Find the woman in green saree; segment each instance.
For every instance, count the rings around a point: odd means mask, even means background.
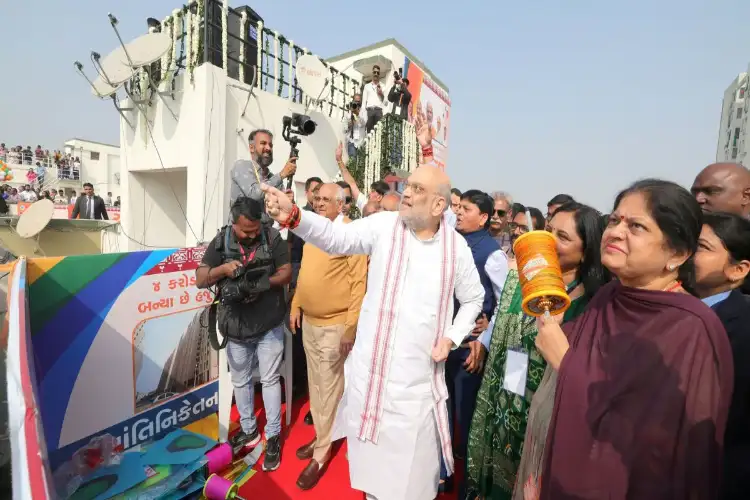
[[[522,298],[515,261],[511,259],[509,272],[494,321],[490,348],[472,422],[468,440],[466,499],[506,500],[523,498],[523,487],[514,496],[514,489],[523,450],[531,402],[545,374],[546,363],[535,347],[536,321],[522,312],[521,305]],[[560,207],[551,218],[546,228],[556,236],[558,253],[565,283],[572,300],[571,306],[563,315],[562,321],[568,321],[582,312],[587,302],[609,278],[600,261],[600,246],[604,225],[601,215],[595,209],[572,201]],[[525,382],[520,376],[520,388],[512,383],[511,376],[506,380],[506,365],[509,351],[513,352],[513,359],[527,359]],[[526,214],[516,214],[514,236],[522,235],[526,222]],[[545,436],[541,438],[543,448]]]

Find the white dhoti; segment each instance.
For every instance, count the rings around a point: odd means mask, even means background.
[[[433,500],[437,494],[440,472],[441,446],[437,428],[434,399],[430,387],[430,369],[422,370],[424,382],[414,387],[400,383],[404,373],[394,365],[410,362],[395,354],[389,382],[384,392],[384,406],[377,443],[361,440],[358,436],[365,404],[365,393],[367,386],[367,360],[358,361],[352,351],[345,367],[346,386],[336,419],[334,439],[347,437],[351,487],[370,494],[379,499],[400,500]],[[417,370],[405,370],[412,373]]]

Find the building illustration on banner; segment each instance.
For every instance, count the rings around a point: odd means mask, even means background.
[[[205,308],[158,316],[142,321],[136,328],[134,336],[135,411],[139,413],[180,394],[212,381],[218,377],[218,354],[209,347],[207,328],[201,326],[206,324]]]

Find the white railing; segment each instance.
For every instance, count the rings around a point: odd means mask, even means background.
[[[6,152],[0,153],[0,160],[10,165],[35,166],[38,161],[43,166],[48,167],[56,165],[53,157],[49,157],[37,156],[34,152],[28,153],[21,153],[8,151]]]

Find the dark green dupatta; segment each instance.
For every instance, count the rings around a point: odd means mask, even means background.
[[[534,345],[537,332],[535,319],[524,314],[521,307],[522,299],[517,270],[511,270],[508,274],[497,311],[488,355],[468,438],[467,465],[467,499],[472,500],[478,497],[490,500],[511,500],[523,447],[530,403],[544,375],[546,362]],[[503,388],[506,358],[508,349],[522,347],[529,355],[525,398]],[[582,312],[585,306],[585,299],[575,299],[564,315],[564,321],[568,321]]]

